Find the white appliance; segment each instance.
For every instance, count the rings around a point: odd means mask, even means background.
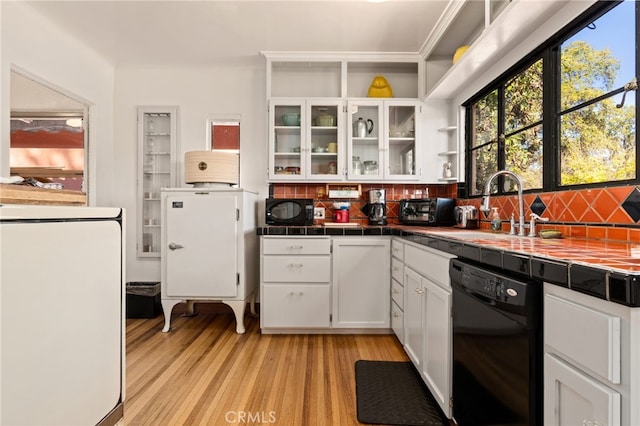
[[[0,425],[112,425],[122,418],[125,385],[124,294],[124,210],[117,208],[0,205],[1,371]]]
[[[258,265],[259,253],[258,238],[256,234],[257,194],[240,189],[216,186],[195,188],[161,189],[162,211],[161,282],[161,298],[165,318],[164,333],[170,330],[171,312],[178,303],[187,301],[187,315],[194,313],[194,302],[223,302],[231,307],[236,317],[236,333],[245,333],[243,317],[248,302],[251,306],[251,311],[255,316],[255,300],[259,277]]]

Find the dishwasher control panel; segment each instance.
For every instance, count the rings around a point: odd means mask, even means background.
[[[452,281],[457,273],[457,268],[460,267],[459,280],[463,287],[470,293],[475,294],[490,300],[496,301],[515,306],[525,306],[527,302],[527,286],[532,284],[537,286],[537,283],[532,283],[505,276],[499,273],[457,261],[452,264]]]

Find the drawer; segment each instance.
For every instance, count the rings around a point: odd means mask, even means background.
[[[400,240],[396,239],[392,239],[391,244],[391,253],[393,257],[397,258],[402,261],[404,260],[404,249],[405,245]]]
[[[262,237],[262,253],[265,255],[276,254],[289,255],[305,255],[326,254],[330,254],[331,250],[331,242],[330,238],[276,238]]]
[[[621,354],[621,318],[554,296],[547,294],[544,301],[544,339],[549,351],[559,354],[565,358],[585,367],[605,379],[615,384],[620,384]]]
[[[391,286],[391,297],[393,301],[397,304],[400,309],[403,309],[404,292],[404,288],[399,282],[394,279],[392,279]]]
[[[331,268],[330,256],[323,255],[319,256],[263,256],[262,276],[264,282],[284,282],[307,283],[326,283],[330,282]]]
[[[392,256],[391,263],[391,274],[394,279],[401,283],[403,282],[404,268],[404,263],[398,259],[393,257]]]
[[[393,331],[399,340],[401,344],[404,344],[404,313],[396,304],[392,302],[391,307],[391,327]]]
[[[261,319],[263,328],[274,327],[300,328],[304,327],[315,328],[330,328],[330,292],[329,285],[269,285],[262,287]]]
[[[449,268],[450,258],[455,257],[445,253],[426,248],[422,249],[407,244],[404,251],[405,261],[405,265],[422,275],[431,279],[438,284],[450,289]]]

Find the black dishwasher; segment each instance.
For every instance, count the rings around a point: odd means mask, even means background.
[[[453,291],[453,365],[452,410],[454,420],[460,425],[542,425],[543,382],[542,361],[542,283],[513,276],[474,263],[451,259],[450,274]]]

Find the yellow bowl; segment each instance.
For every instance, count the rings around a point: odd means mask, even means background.
[[[541,237],[545,239],[552,239],[561,238],[562,236],[562,232],[558,230],[554,230],[551,229],[547,230],[541,230],[539,233],[540,237]]]
[[[471,46],[465,45],[464,45],[457,48],[453,56],[453,63],[455,64],[460,58],[469,48]]]

